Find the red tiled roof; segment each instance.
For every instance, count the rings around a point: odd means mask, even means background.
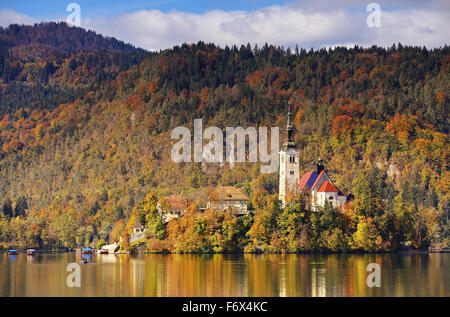
[[[320,179],[324,173],[324,170],[322,170],[319,175],[316,179],[314,183],[311,187],[311,189],[312,191],[315,187],[317,183]]]
[[[328,181],[325,181],[322,185],[318,191],[319,192],[339,192],[339,190]]]
[[[310,178],[312,173],[314,172],[311,171],[306,173],[305,173],[300,180],[300,190],[303,191],[306,184]]]

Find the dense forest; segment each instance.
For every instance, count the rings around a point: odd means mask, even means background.
[[[450,245],[449,221],[449,150],[450,48],[429,49],[395,44],[390,47],[313,49],[247,45],[221,48],[211,43],[184,44],[159,52],[147,52],[119,41],[61,23],[44,23],[31,26],[12,25],[0,30],[0,246],[53,248],[101,245],[123,237],[125,249],[135,220],[140,219],[149,228],[147,248],[154,251],[190,252],[224,252],[247,251],[286,252],[319,251],[396,251],[403,242],[424,250],[432,241]],[[234,166],[199,163],[175,163],[170,161],[171,131],[178,126],[193,127],[193,118],[202,118],[205,125],[221,127],[284,126],[286,121],[286,104],[290,101],[293,106],[296,144],[300,151],[301,173],[312,170],[318,157],[323,157],[329,175],[342,190],[352,193],[355,198],[346,210],[334,210],[329,206],[314,214],[306,210],[303,196],[293,197],[288,207],[282,209],[277,198],[278,174],[260,174],[258,163],[239,163]],[[239,218],[230,213],[199,212],[196,204],[189,206],[185,216],[164,225],[155,205],[164,196],[215,185],[230,185],[242,188],[251,198],[251,215]]]

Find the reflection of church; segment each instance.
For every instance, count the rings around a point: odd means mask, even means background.
[[[291,122],[291,113],[289,109],[286,130],[286,140],[280,153],[279,197],[284,208],[286,200],[286,196],[291,192],[298,192],[309,193],[312,210],[317,210],[318,207],[324,207],[326,200],[334,207],[341,207],[350,199],[350,195],[346,195],[335,186],[327,174],[321,159],[318,161],[316,170],[305,173],[300,179],[299,172],[299,153],[296,148],[294,140],[294,128]]]

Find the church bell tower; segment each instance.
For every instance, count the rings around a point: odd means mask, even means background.
[[[299,172],[299,153],[296,148],[294,138],[294,128],[291,121],[291,106],[289,103],[289,108],[287,117],[286,132],[286,138],[282,148],[279,153],[280,157],[279,186],[279,199],[281,200],[283,209],[285,207],[286,197],[290,192],[298,191],[300,177]]]

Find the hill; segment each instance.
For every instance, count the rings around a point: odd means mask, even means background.
[[[53,109],[61,104],[75,101],[80,95],[85,95],[90,91],[102,89],[99,85],[104,82],[108,82],[120,72],[139,64],[148,53],[113,38],[106,38],[94,32],[75,27],[70,27],[65,23],[55,23],[51,22],[26,26],[12,25],[4,29],[0,27],[0,72],[1,76],[0,87],[0,114],[4,114],[14,112],[23,107],[30,109]]]
[[[46,22],[32,25],[34,26],[13,24],[6,28],[0,27],[0,46],[10,48],[18,46],[26,46],[36,44],[46,45],[54,48],[68,52],[76,52],[88,50],[107,50],[130,51],[145,51],[142,49],[136,48],[132,45],[123,42],[114,38],[107,37],[97,34],[93,31],[84,29],[79,27],[73,27],[64,22]]]

